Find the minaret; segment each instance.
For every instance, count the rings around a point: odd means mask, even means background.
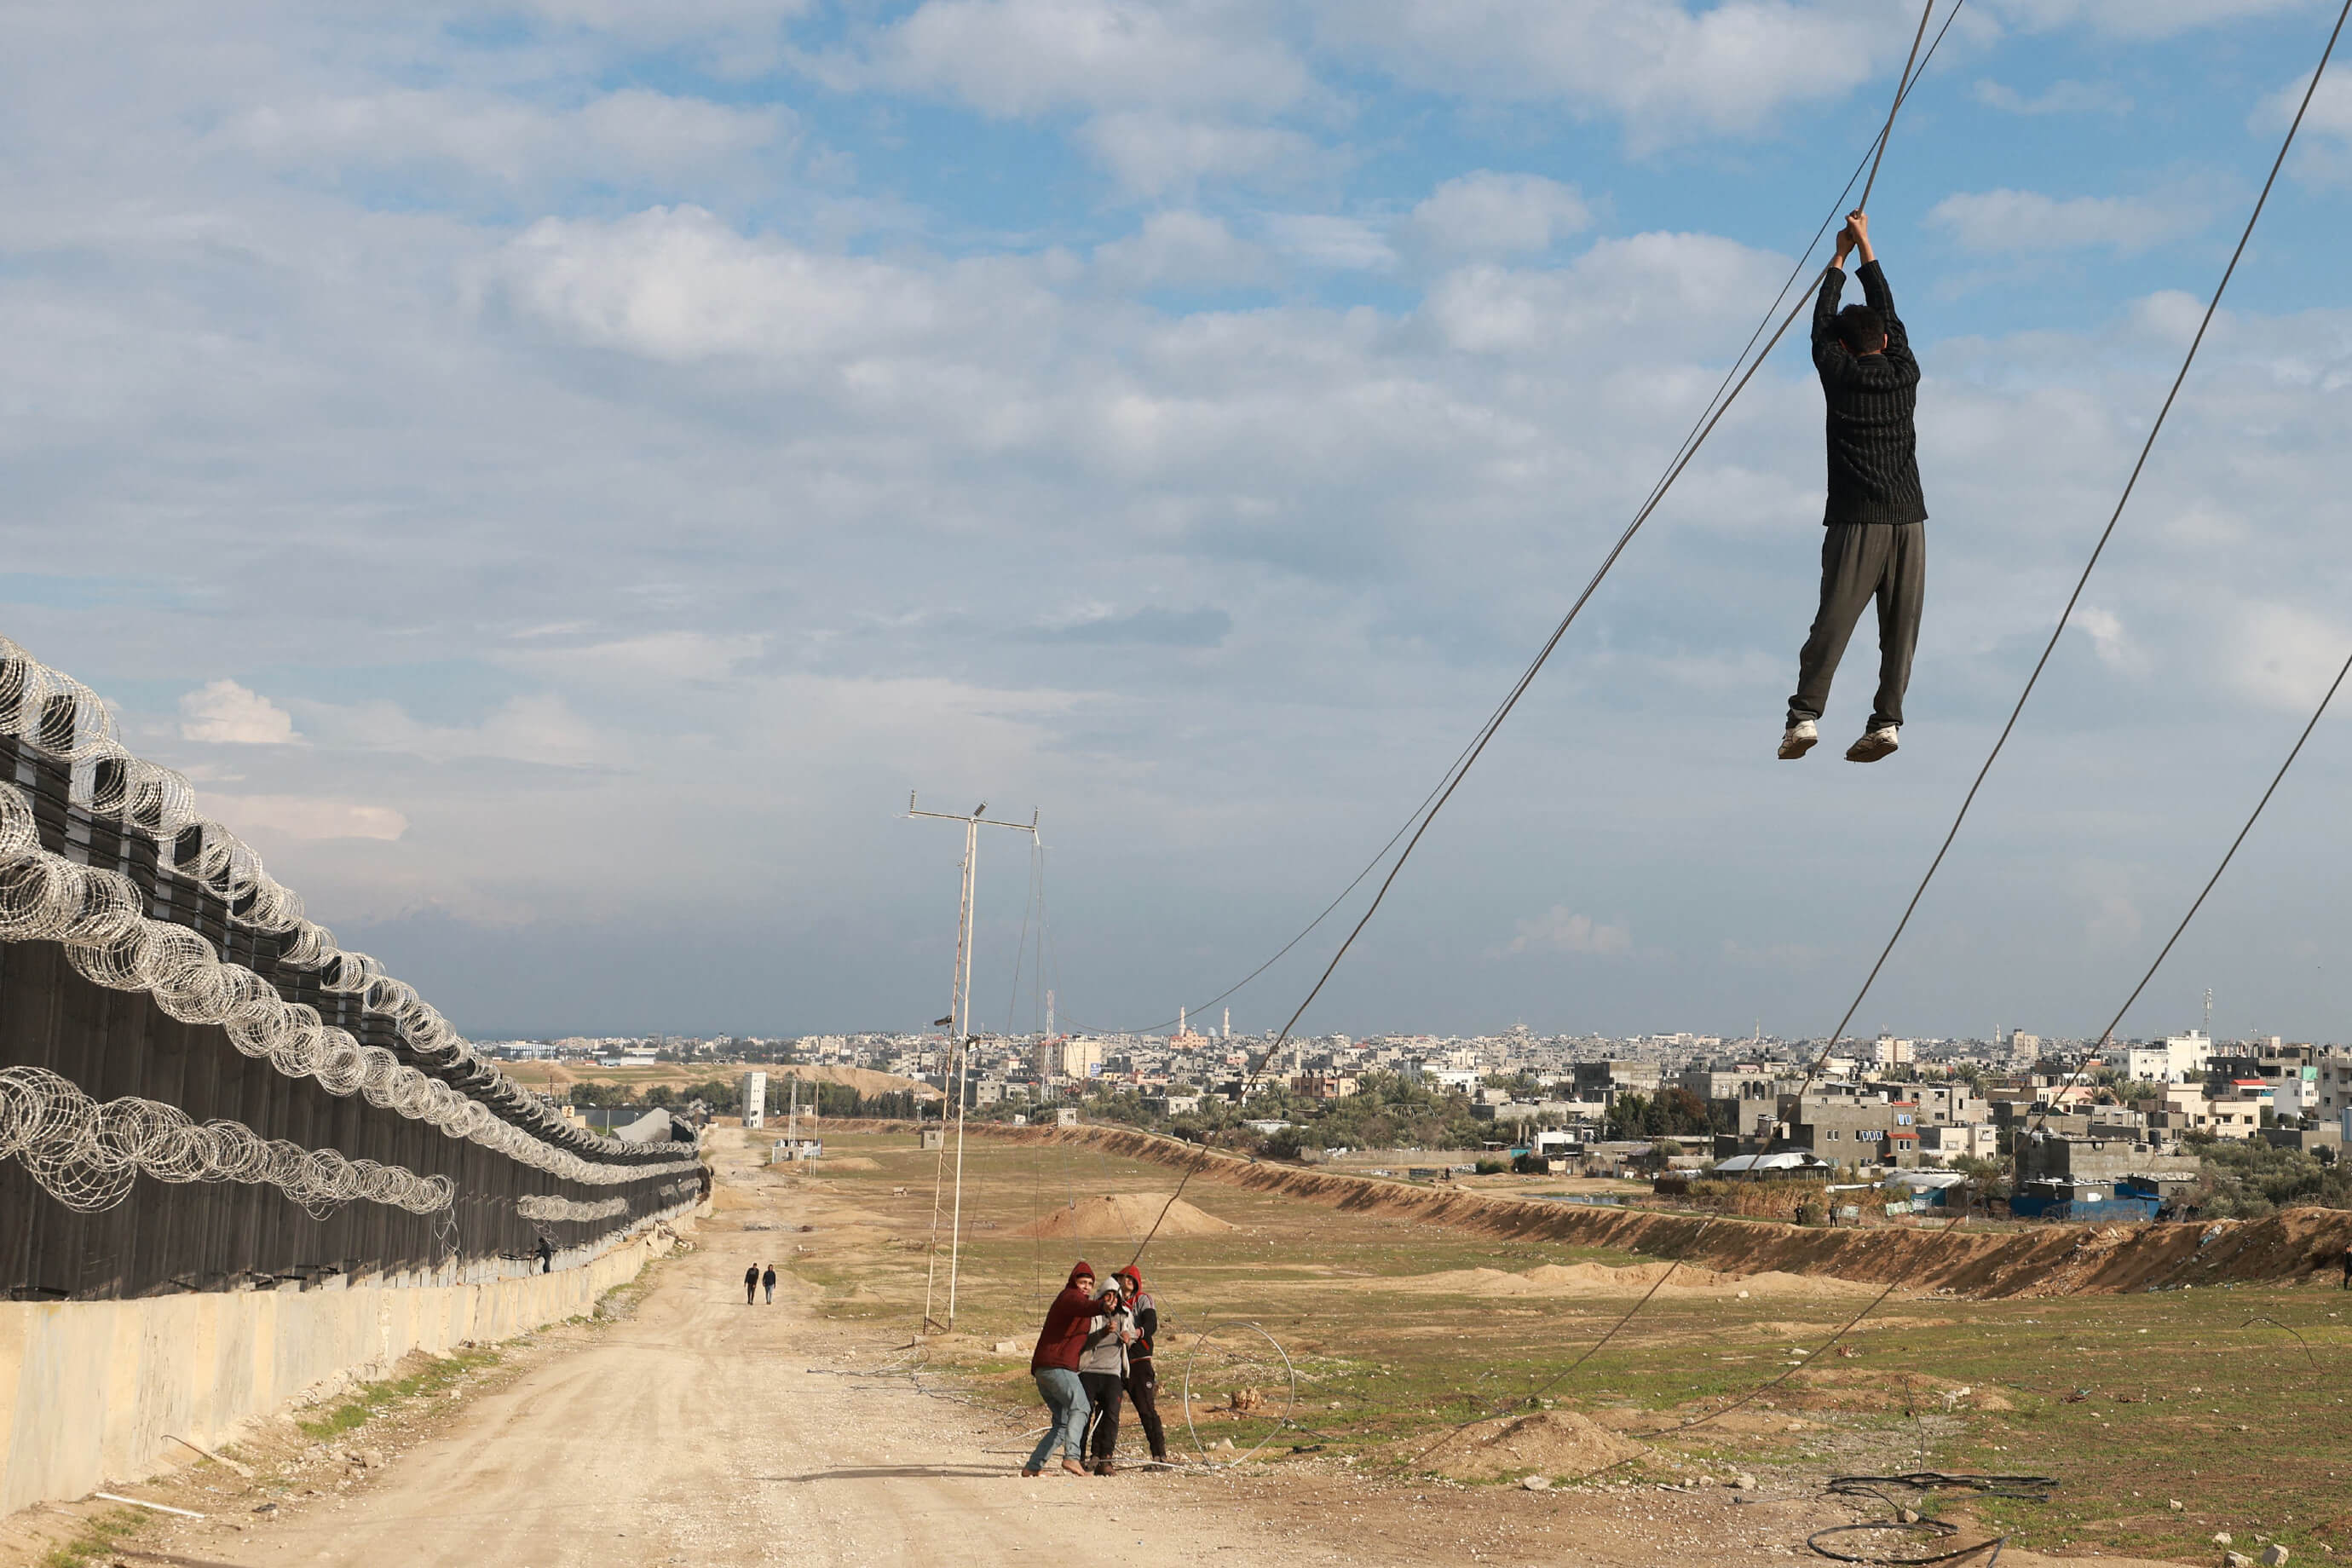
[[[1181,1039],[1189,1036],[1189,1026],[1187,1021],[1186,1008],[1180,1006],[1179,1027],[1177,1033],[1177,1038]]]
[[[1230,1042],[1231,1036],[1230,1007],[1228,1006],[1223,1009],[1222,1036],[1225,1041]]]

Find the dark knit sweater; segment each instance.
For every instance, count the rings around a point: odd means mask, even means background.
[[[1927,515],[1916,464],[1915,416],[1919,370],[1878,264],[1874,259],[1856,270],[1867,301],[1884,319],[1888,339],[1883,353],[1857,356],[1847,350],[1834,330],[1846,274],[1834,266],[1827,269],[1817,300],[1812,327],[1812,352],[1827,404],[1827,523],[1907,524],[1925,521]]]

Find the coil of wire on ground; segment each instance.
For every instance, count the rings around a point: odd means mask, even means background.
[[[1891,1555],[1883,1551],[1852,1552],[1823,1543],[1825,1540],[1908,1534],[1924,1537],[1929,1544],[1957,1537],[1960,1527],[1949,1521],[1923,1516],[1887,1495],[1895,1488],[1923,1495],[1948,1489],[1985,1498],[2045,1502],[2060,1483],[2055,1477],[1922,1471],[1891,1476],[1855,1475],[1833,1478],[1825,1488],[1831,1495],[1873,1499],[1893,1510],[1895,1518],[1826,1528],[1808,1537],[1808,1546],[1819,1555],[1837,1562],[1886,1565],[1890,1568],[1928,1568],[1986,1553],[1985,1568],[1996,1563],[2010,1537],[1993,1536],[1966,1546],[1913,1555]]]
[[[0,1068],[0,1158],[15,1157],[49,1195],[78,1212],[100,1212],[124,1201],[139,1173],[173,1184],[231,1182],[274,1184],[317,1218],[348,1203],[366,1201],[427,1215],[449,1208],[456,1186],[446,1175],[421,1176],[404,1168],[346,1156],[331,1148],[306,1150],[287,1141],[265,1139],[242,1123],[222,1119],[198,1123],[176,1107],[131,1096],[99,1102],[69,1080],[43,1068]]]

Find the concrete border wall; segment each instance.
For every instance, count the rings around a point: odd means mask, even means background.
[[[624,1243],[587,1264],[560,1272],[468,1285],[205,1292],[125,1300],[0,1303],[0,1513],[45,1500],[78,1498],[107,1484],[152,1473],[176,1436],[210,1447],[232,1439],[241,1423],[275,1412],[304,1391],[333,1378],[381,1376],[411,1351],[446,1352],[466,1342],[499,1342],[589,1311],[606,1292],[631,1280],[672,1242],[658,1229]]]

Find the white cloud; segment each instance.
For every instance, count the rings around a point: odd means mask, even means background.
[[[2333,71],[2311,97],[2310,108],[2305,112],[2305,131],[2352,137],[2352,83],[2338,72]],[[2250,129],[2273,132],[2284,131],[2310,89],[2311,73],[2306,71],[2263,100],[2250,119]]]
[[[1264,281],[1269,277],[1269,258],[1261,247],[1234,237],[1223,220],[1193,211],[1173,210],[1151,214],[1136,235],[1096,247],[1094,264],[1108,280],[1131,287],[1224,287]]]
[[[2288,605],[2253,604],[2242,607],[2222,623],[2219,666],[2229,689],[2249,700],[2271,709],[2306,713],[2314,708],[2352,648],[2352,634],[2334,622]]]
[[[961,313],[937,276],[898,264],[810,251],[783,241],[747,238],[700,207],[653,208],[614,224],[545,218],[508,245],[489,271],[490,279],[519,308],[593,343],[679,363],[734,353],[823,361],[879,350],[888,344],[930,342]]]
[[[1366,221],[1333,215],[1272,215],[1267,220],[1267,234],[1277,249],[1298,262],[1321,269],[1382,271],[1395,263],[1395,254],[1379,230]]]
[[[203,809],[241,835],[258,837],[272,834],[297,840],[356,839],[398,841],[408,828],[407,817],[391,808],[337,800],[276,795],[229,795],[207,793],[202,799]]]
[[[1599,923],[1584,914],[1572,912],[1564,906],[1556,904],[1542,915],[1517,922],[1517,934],[1504,951],[1509,953],[1545,952],[1622,956],[1632,951],[1630,931],[1622,924]]]
[[[1660,353],[1706,353],[1701,343],[1717,342],[1736,320],[1744,328],[1785,278],[1786,261],[1715,236],[1654,233],[1601,241],[1556,271],[1517,270],[1484,263],[1446,274],[1429,291],[1422,311],[1453,349],[1472,353],[1555,354],[1571,345],[1588,350],[1598,342],[1622,343],[1630,349],[1643,340]]]
[[[2062,199],[2033,192],[2001,189],[1985,193],[1956,194],[1943,198],[1928,213],[1927,221],[1968,249],[1980,253],[2015,255],[2105,247],[2128,256],[2204,230],[2218,211],[2210,195],[2182,191],[2150,196],[2087,196]]]
[[[2061,79],[2029,99],[2009,86],[1989,79],[1979,79],[1973,85],[1972,95],[1978,102],[2009,113],[2031,117],[2061,114],[2097,113],[2124,115],[2133,109],[2133,100],[2113,84]]]
[[[1552,99],[1624,121],[1639,142],[1654,145],[1752,129],[1787,105],[1838,98],[1900,64],[1916,23],[1897,8],[1843,2],[1808,5],[1781,0],[1733,0],[1695,10],[1673,0],[1491,0],[1474,5],[1449,0],[1313,0],[1318,35],[1338,49],[1373,59],[1404,83],[1483,98]]]
[[[761,658],[771,639],[761,633],[713,634],[689,631],[673,631],[562,648],[543,647],[510,656],[505,662],[548,679],[591,683],[601,689],[668,688],[689,683],[709,685],[728,679],[745,663]]]
[[[1413,209],[1406,226],[1417,247],[1436,255],[1502,258],[1544,254],[1591,223],[1591,211],[1577,188],[1537,175],[1481,171],[1445,181]]]
[[[1244,184],[1281,186],[1294,184],[1339,161],[1303,133],[1290,129],[1150,111],[1101,113],[1081,127],[1077,137],[1129,193],[1150,196],[1188,189],[1208,180],[1231,180]]]
[[[2146,655],[2127,635],[2121,617],[2112,611],[2084,605],[2076,607],[2070,623],[2089,637],[2099,661],[2113,671],[2136,674],[2147,667]]]
[[[246,110],[229,121],[218,140],[274,164],[337,169],[431,163],[458,168],[509,185],[552,176],[611,181],[683,172],[791,143],[795,118],[782,106],[737,107],[631,88],[603,94],[572,108],[551,108],[502,92],[446,88],[401,89],[269,103]]]
[[[1064,108],[1280,110],[1314,90],[1310,71],[1271,31],[1265,8],[1242,0],[927,0],[911,14],[866,39],[862,60],[835,57],[824,67],[840,79],[948,94],[994,116],[1024,118]]]
[[[235,680],[223,678],[185,694],[179,700],[181,738],[206,743],[244,744],[288,744],[299,741],[290,714]]]
[[[1073,110],[1085,117],[1075,137],[1129,194],[1157,197],[1213,178],[1263,185],[1290,184],[1334,163],[1334,155],[1297,130],[1274,122],[1296,112],[1329,117],[1338,101],[1283,37],[1274,9],[1245,0],[927,0],[910,14],[806,63],[820,79],[843,89],[878,88],[949,98],[994,117],[1028,119]]]
[[[561,768],[572,768],[625,759],[627,747],[618,739],[600,734],[559,695],[537,694],[512,698],[477,725],[436,725],[418,721],[396,702],[376,701],[343,706],[319,703],[303,705],[320,743],[351,753],[395,752],[441,763],[467,759],[489,759]]]
[[[2308,0],[1980,0],[1988,11],[2020,31],[2041,32],[2075,26],[2111,37],[2144,40],[2160,39],[2202,27],[2307,7]]]

